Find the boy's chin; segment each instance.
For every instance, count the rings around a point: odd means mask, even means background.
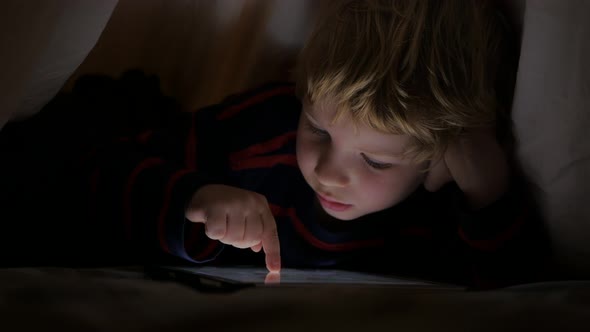
[[[328,209],[322,207],[323,211],[328,215],[333,218],[342,221],[349,221],[357,219],[361,217],[366,214],[359,214],[358,211],[341,211],[343,212],[332,211]]]
[[[323,207],[320,207],[324,214],[332,219],[340,221],[344,221],[363,220],[363,218],[370,218],[375,215],[380,213],[388,209],[389,207],[374,211],[364,211],[364,212],[354,208],[348,211],[331,211]]]

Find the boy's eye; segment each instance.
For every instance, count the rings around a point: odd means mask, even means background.
[[[325,137],[329,136],[329,133],[316,127],[310,123],[308,121],[307,125],[308,129],[314,134],[320,136]]]
[[[393,166],[393,164],[389,163],[382,163],[374,161],[369,158],[363,153],[361,154],[364,160],[370,167],[380,170],[389,168]]]

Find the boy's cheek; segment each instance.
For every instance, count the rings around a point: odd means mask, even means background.
[[[305,147],[305,144],[298,142],[296,152],[296,158],[298,166],[306,181],[311,185],[310,180],[310,176],[312,175],[314,166],[314,158],[309,149]]]
[[[312,141],[307,138],[305,134],[298,134],[297,138],[296,147],[296,155],[298,163],[300,168],[311,167],[311,166],[317,158],[316,154],[317,154],[316,148]]]

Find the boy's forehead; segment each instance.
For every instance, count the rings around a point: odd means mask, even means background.
[[[343,104],[336,102],[336,100],[332,98],[324,98],[313,103],[309,102],[305,104],[304,111],[309,118],[316,122],[328,127],[349,127],[354,129],[354,133],[367,132],[371,132],[379,135],[392,136],[401,136],[385,132],[380,131],[373,128],[367,123],[353,118],[350,111],[350,108]]]
[[[346,106],[342,104],[337,102],[335,98],[327,97],[322,98],[313,102],[308,101],[304,104],[304,108],[305,112],[315,120],[320,121],[323,123],[335,124],[341,120],[347,120],[356,126],[357,125],[356,121],[351,121],[352,119],[348,110]]]
[[[314,103],[308,102],[304,110],[305,115],[324,129],[332,129],[337,131],[330,133],[334,135],[342,134],[350,139],[353,139],[362,149],[375,154],[402,155],[410,140],[409,136],[382,132],[372,128],[369,125],[352,120],[346,111],[340,108],[341,106],[333,100],[328,99],[324,99]],[[336,119],[337,110],[343,111],[341,115]]]
[[[336,100],[335,98],[331,97],[324,97],[313,102],[307,98],[304,103],[308,107],[308,111],[313,115],[320,112],[323,114],[332,113],[336,113],[337,110],[342,107]]]

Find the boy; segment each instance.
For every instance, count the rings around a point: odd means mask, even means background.
[[[503,127],[503,106],[497,86],[505,49],[501,24],[490,3],[481,1],[337,1],[316,28],[302,52],[296,72],[296,88],[289,84],[268,84],[188,115],[163,111],[146,124],[120,130],[129,135],[105,144],[107,133],[77,133],[88,138],[75,148],[91,150],[64,170],[73,175],[63,190],[75,203],[60,233],[77,234],[59,254],[77,260],[101,260],[113,254],[125,262],[138,255],[146,259],[178,257],[184,262],[206,263],[256,263],[262,258],[270,271],[280,271],[281,266],[379,269],[480,286],[489,278],[502,285],[519,282],[544,253],[536,222],[514,176],[510,159],[499,143],[495,129]],[[163,103],[155,89],[135,92],[128,89],[148,81],[131,73],[118,82],[89,78],[80,81],[67,107],[102,110],[112,106],[126,112],[137,103],[137,97]],[[145,108],[162,109],[145,101]]]

